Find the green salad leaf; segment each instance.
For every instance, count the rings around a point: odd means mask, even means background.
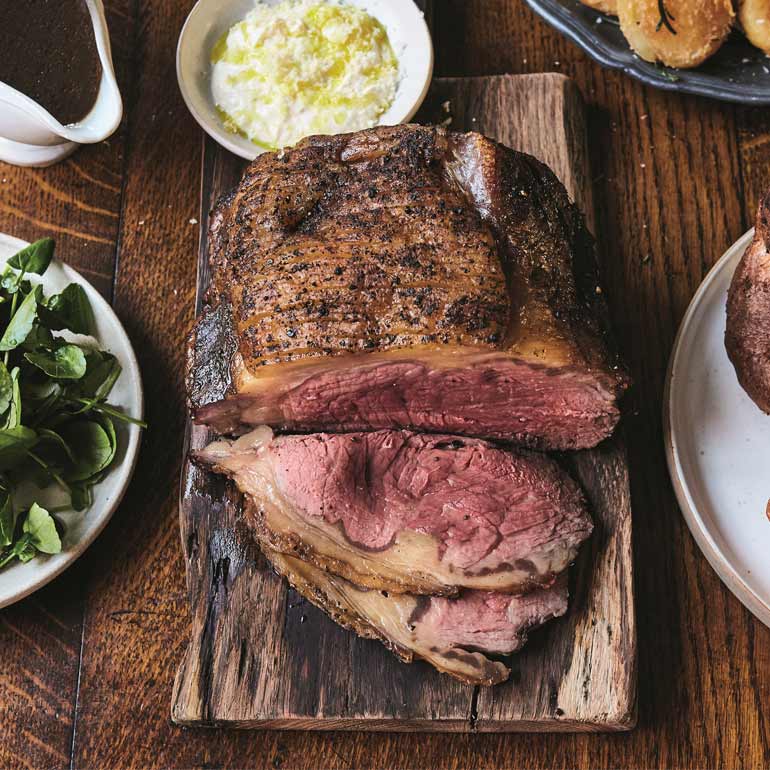
[[[11,497],[7,492],[3,492],[2,507],[0,507],[0,548],[4,548],[12,544],[16,522]]]
[[[23,349],[32,351],[41,349],[50,350],[55,348],[57,343],[50,330],[36,321],[22,344]]]
[[[37,553],[54,554],[61,552],[61,541],[54,519],[48,511],[34,502],[24,516],[20,536],[16,539],[0,561],[0,567],[4,566],[15,558],[22,562],[26,562],[32,559]]]
[[[61,450],[68,460],[74,464],[77,462],[75,455],[72,450],[62,436],[55,431],[48,428],[41,428],[39,431],[39,437],[41,441],[45,441],[52,442],[57,448]]]
[[[18,309],[12,308],[13,315],[0,340],[0,351],[9,351],[15,349],[24,342],[32,329],[37,313],[37,306],[38,296],[42,291],[38,286],[27,294]]]
[[[80,379],[86,372],[86,358],[81,348],[73,344],[64,344],[52,351],[43,350],[25,353],[24,356],[26,360],[43,371],[50,377],[56,379]]]
[[[82,345],[74,335],[93,336],[95,329],[94,314],[86,292],[79,284],[69,284],[60,293],[46,297],[41,286],[26,276],[44,274],[53,259],[54,241],[48,237],[26,247],[10,258],[0,276],[0,469],[0,568],[14,561],[25,562],[40,554],[58,553],[62,547],[59,521],[37,499],[30,505],[16,503],[23,485],[25,499],[29,501],[29,488],[43,496],[47,487],[58,487],[69,495],[69,505],[52,509],[84,511],[92,504],[94,486],[108,473],[116,459],[119,437],[115,425],[123,422],[146,426],[107,401],[122,371],[115,356],[94,346],[93,339]]]
[[[14,366],[10,373],[12,384],[12,393],[10,403],[1,424],[3,429],[12,429],[18,427],[21,421],[21,396],[19,382],[19,375],[20,369]]]
[[[9,408],[14,395],[14,382],[10,373],[4,363],[0,360],[0,414],[5,413]]]
[[[26,454],[34,447],[38,439],[37,434],[33,429],[20,425],[15,427],[0,430],[0,470],[4,471],[12,468],[25,458]]]
[[[8,261],[8,266],[20,272],[22,276],[26,273],[34,273],[40,275],[44,274],[50,264],[54,253],[55,243],[53,239],[49,237],[37,241],[27,246],[11,257]]]
[[[48,328],[55,330],[66,329],[79,334],[89,335],[93,333],[95,324],[92,309],[85,291],[79,284],[69,284],[60,294],[49,297],[44,306],[40,308],[41,317],[45,319]]]
[[[86,354],[86,372],[78,384],[78,393],[83,397],[99,399],[105,398],[111,390],[121,373],[121,367],[116,358],[111,354],[94,350]]]
[[[52,554],[60,552],[61,548],[61,541],[55,525],[55,521],[48,511],[40,507],[37,503],[33,503],[25,520],[22,529],[23,533],[28,534],[30,544],[37,550],[43,553]]]
[[[112,460],[115,454],[115,448],[110,436],[104,428],[96,421],[84,420],[69,423],[62,427],[61,432],[62,437],[69,446],[80,448],[72,468],[68,471],[66,476],[68,480],[77,481],[83,481],[94,476],[106,468]]]
[[[93,497],[92,492],[92,485],[85,483],[76,483],[71,485],[70,493],[71,497],[71,506],[76,511],[82,511],[91,506]]]

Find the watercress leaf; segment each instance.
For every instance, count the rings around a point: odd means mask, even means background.
[[[0,287],[7,292],[8,297],[12,297],[14,294],[19,293],[25,295],[29,293],[31,289],[31,281],[24,279],[24,273],[18,272],[7,266],[0,277]]]
[[[38,462],[27,456],[27,462],[19,466],[16,471],[19,476],[19,484],[26,482],[30,485],[39,489],[45,488],[51,485],[55,480],[51,472],[48,463],[35,453],[35,456],[41,461]]]
[[[46,350],[28,352],[24,354],[25,359],[43,371],[51,377],[59,379],[79,379],[86,373],[86,361],[83,351],[79,346],[72,344],[65,344],[53,351],[44,351]]]
[[[91,484],[82,482],[70,485],[71,495],[71,505],[74,510],[79,512],[84,510],[90,506],[92,501],[92,488]]]
[[[5,547],[12,544],[16,523],[12,502],[11,495],[6,492],[2,493],[2,507],[0,507],[0,547]]]
[[[61,293],[50,297],[40,311],[42,317],[50,329],[66,329],[79,334],[92,334],[94,329],[94,317],[90,302],[84,289],[81,285],[72,283],[68,285]]]
[[[5,413],[8,409],[13,398],[13,381],[9,372],[5,364],[0,360],[0,414]]]
[[[31,560],[36,555],[36,551],[33,545],[27,540],[21,540],[14,549],[15,554],[22,563],[25,563]]]
[[[19,380],[20,368],[14,367],[10,373],[13,385],[12,396],[10,406],[6,414],[2,425],[2,429],[14,429],[20,426],[21,420],[21,396]]]
[[[15,466],[21,460],[25,458],[27,452],[37,443],[38,438],[36,431],[21,425],[12,428],[0,429],[0,470],[5,470]]]
[[[49,329],[37,322],[35,322],[26,338],[21,346],[26,350],[36,350],[40,348],[50,350],[55,347],[55,339]]]
[[[55,445],[61,449],[70,461],[70,462],[75,463],[76,459],[70,447],[69,446],[60,434],[48,428],[40,428],[38,432],[41,441],[45,440]]]
[[[40,288],[36,286],[25,298],[14,314],[0,339],[0,351],[7,351],[12,350],[24,342],[31,330],[37,314],[37,306],[38,298],[41,292]]]
[[[76,460],[65,475],[68,481],[81,481],[89,478],[106,468],[114,456],[114,451],[107,431],[97,422],[88,420],[72,421],[62,426],[59,431],[62,437],[75,452]]]
[[[106,400],[115,384],[120,376],[122,368],[117,359],[113,359],[109,371],[108,375],[97,389],[95,395],[98,400],[102,401]]]
[[[6,549],[0,552],[0,568],[4,567],[17,556],[16,555],[15,547],[11,549]]]
[[[87,370],[83,378],[77,384],[78,395],[99,400],[105,399],[109,394],[121,373],[121,367],[116,358],[112,354],[96,350],[91,350],[86,355]]]
[[[30,536],[30,544],[40,552],[48,554],[53,554],[61,552],[61,541],[53,518],[48,511],[37,504],[33,503],[22,526],[22,531]]]
[[[21,562],[26,562],[32,559],[35,555],[36,551],[34,547],[31,543],[31,536],[28,534],[23,534],[19,539],[14,542],[11,548],[3,552],[2,558],[0,561],[0,567],[3,567],[15,558],[18,558]]]
[[[9,266],[26,273],[35,273],[41,275],[45,272],[49,265],[53,256],[55,245],[53,238],[45,238],[28,245],[10,258],[7,263]]]
[[[45,377],[38,381],[28,378],[24,382],[22,393],[24,400],[31,403],[33,409],[37,409],[38,403],[43,402],[48,398],[51,393],[60,392],[62,388],[61,384],[50,378]]]
[[[35,383],[28,380],[22,395],[26,407],[29,411],[29,427],[36,428],[40,425],[45,425],[50,428],[54,428],[57,423],[68,418],[67,414],[61,410],[61,399],[65,389],[61,382],[46,377],[42,383]]]
[[[11,268],[6,265],[0,277],[0,286],[10,294],[14,293],[18,290],[19,284],[19,274]]]
[[[30,466],[28,462],[22,471],[27,474],[32,478],[36,479],[37,486],[47,486],[51,481],[55,481],[58,485],[68,493],[70,490],[69,486],[60,473],[62,472],[61,462],[56,462],[62,458],[50,457],[46,457],[46,447],[44,443],[38,451],[37,446],[35,452],[27,451],[27,457],[34,462],[35,466]]]
[[[13,429],[19,427],[21,420],[21,395],[19,381],[19,367],[14,367],[10,373],[12,384],[12,396],[9,407],[0,423],[0,429]]]
[[[117,449],[117,438],[113,420],[108,415],[101,413],[97,413],[98,422],[100,423],[108,437],[110,444],[110,455],[103,468],[104,469],[108,468],[115,456]]]

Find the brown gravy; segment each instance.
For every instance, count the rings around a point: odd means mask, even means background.
[[[78,122],[90,111],[96,99],[101,78],[101,68],[90,16],[84,0],[0,0],[0,80],[35,100],[63,124]]]

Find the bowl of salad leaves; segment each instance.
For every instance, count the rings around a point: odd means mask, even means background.
[[[143,400],[140,375],[134,351],[122,325],[105,299],[75,270],[54,258],[54,242],[49,237],[29,244],[0,233],[0,608],[12,603],[45,585],[79,557],[99,534],[119,504],[135,467],[143,421]]]

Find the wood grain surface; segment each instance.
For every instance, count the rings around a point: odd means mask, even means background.
[[[177,675],[172,702],[172,718],[179,724],[329,730],[531,731],[619,730],[632,728],[636,717],[636,644],[634,620],[630,498],[625,450],[620,442],[608,442],[602,448],[570,457],[576,476],[588,494],[597,530],[573,577],[569,616],[543,630],[514,660],[511,680],[494,688],[469,687],[439,674],[423,662],[405,666],[378,644],[347,633],[279,580],[255,548],[241,514],[242,502],[233,485],[189,462],[183,468],[180,519],[192,610],[192,640]],[[428,123],[449,122],[459,130],[475,130],[546,160],[581,206],[592,207],[583,103],[573,83],[559,74],[436,79],[417,121]],[[208,144],[204,161],[201,223],[206,233],[206,214],[218,197],[232,189],[244,164],[233,163],[229,152]],[[208,248],[205,236],[201,239],[198,303],[209,285]],[[203,426],[188,426],[191,450],[202,449],[215,435]],[[547,133],[537,129],[540,122],[552,128]]]
[[[0,230],[29,238],[54,231],[63,254],[75,267],[106,273],[99,286],[109,297],[115,276],[119,311],[137,347],[147,386],[151,424],[130,493],[103,535],[66,574],[32,597],[0,613],[0,768],[282,768],[342,770],[348,768],[711,768],[770,768],[770,631],[751,616],[720,582],[694,543],[678,511],[665,467],[660,416],[665,366],[678,323],[706,270],[751,224],[758,199],[770,184],[770,111],[659,92],[597,65],[528,10],[522,0],[436,0],[432,14],[437,76],[456,76],[557,71],[574,78],[588,104],[597,234],[615,324],[636,382],[633,412],[627,420],[634,510],[635,579],[639,648],[639,724],[633,732],[615,735],[450,735],[285,733],[178,728],[169,719],[169,693],[190,629],[176,506],[184,413],[181,384],[182,340],[194,313],[198,228],[202,134],[183,107],[174,76],[174,53],[179,29],[194,0],[105,0],[127,113],[120,134],[48,170],[23,170],[0,164]],[[113,230],[105,230],[105,217],[82,206],[113,210]]]

